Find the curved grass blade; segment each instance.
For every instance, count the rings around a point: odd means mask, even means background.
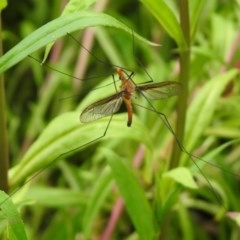
[[[66,15],[68,15],[72,13],[87,10],[94,2],[95,4],[96,0],[83,0],[85,1],[79,0],[70,0],[66,5],[64,8],[60,17]],[[51,49],[55,42],[51,42],[53,43],[49,43],[46,47],[44,55],[42,62],[43,63],[45,62]]]
[[[48,23],[35,31],[19,43],[0,58],[0,74],[13,66],[33,52],[46,45],[71,32],[89,27],[104,26],[113,27],[124,31],[132,35],[133,33],[132,29],[128,28],[125,24],[107,14],[99,13],[87,12],[83,11],[81,12],[73,13],[68,15],[62,16]],[[148,44],[157,45],[145,39],[138,34],[134,33],[135,37],[136,38]]]
[[[167,1],[161,0],[156,1],[154,0],[141,0],[141,1],[152,14],[159,22],[173,39],[178,43],[178,46],[183,48],[186,47],[186,43],[179,23],[174,13],[170,7],[165,3]]]
[[[120,156],[119,156],[112,151],[108,149],[104,148],[103,151],[104,151],[111,169],[125,203],[126,208],[139,235],[139,239],[146,240],[151,240],[156,239],[156,221],[153,213],[145,195],[133,172],[130,167],[125,164]]]
[[[99,213],[101,208],[112,188],[114,183],[114,181],[111,170],[110,169],[108,165],[101,173],[91,194],[91,197],[87,203],[87,206],[83,216],[83,221],[82,219],[83,225],[83,232],[85,239],[90,239],[93,227],[96,220],[96,218]]]
[[[40,171],[44,170],[58,160],[74,153],[103,137],[105,135],[101,135],[100,129],[105,130],[110,118],[105,118],[95,122],[86,124],[79,124],[79,112],[70,112],[61,115],[53,120],[45,129],[37,140],[29,149],[17,166],[10,170],[9,175],[11,188],[14,188],[22,183],[28,178]],[[112,121],[107,134],[104,138],[104,140],[111,139],[120,139],[124,138],[142,142],[150,148],[151,148],[151,144],[150,140],[145,138],[147,130],[141,122],[136,119],[133,127],[130,129],[123,127],[123,120],[126,116],[124,114],[115,115]]]

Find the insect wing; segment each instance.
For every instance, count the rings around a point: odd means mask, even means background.
[[[108,97],[98,101],[90,105],[85,109],[83,111],[80,116],[80,121],[84,123],[93,121],[101,118],[107,116],[111,115],[118,111],[122,103],[122,92],[119,92],[119,93]]]
[[[138,85],[137,90],[142,91],[145,96],[150,99],[155,100],[160,99],[164,99],[179,94],[181,87],[180,83],[172,81],[166,81],[164,82],[156,83],[139,86]]]

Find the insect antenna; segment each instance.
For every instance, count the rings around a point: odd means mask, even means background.
[[[79,78],[75,76],[62,71],[57,68],[54,67],[49,64],[45,63],[43,63],[38,59],[31,55],[28,56],[28,57],[39,63],[49,69],[59,73],[66,76],[80,81],[84,81],[90,79],[95,79],[103,77],[106,77],[110,75],[110,73],[108,73],[101,75],[95,76],[91,76],[84,78]]]
[[[81,44],[82,43],[78,41],[75,37],[68,33],[68,36],[72,38],[75,42],[81,46],[81,48],[83,48],[86,52],[90,53],[88,54],[90,55],[100,63],[110,67],[113,68],[120,68],[122,69],[123,67],[116,64],[113,64],[109,62],[103,60],[97,56],[92,52],[84,46]],[[131,72],[131,70],[124,67],[125,70]]]

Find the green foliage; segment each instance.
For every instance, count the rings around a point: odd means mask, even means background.
[[[2,191],[0,191],[0,200],[2,204],[1,203],[0,216],[0,229],[1,233],[5,228],[8,228],[8,233],[9,234],[4,237],[11,239],[27,239],[26,231],[25,231],[23,222],[22,221],[21,217],[16,207],[11,200],[7,194]]]
[[[156,238],[155,225],[156,225],[155,220],[153,217],[153,213],[148,202],[146,197],[140,185],[134,175],[130,167],[123,163],[122,159],[112,151],[104,149],[109,164],[113,173],[113,175],[117,183],[120,192],[124,200],[125,205],[127,210],[138,233],[140,239],[152,239]]]
[[[174,13],[170,8],[165,2],[164,0],[159,1],[149,0],[142,0],[142,1],[152,14],[162,25],[166,31],[178,44],[178,46],[182,47],[186,47],[186,45],[182,30],[181,31],[180,25]]]
[[[0,59],[0,71],[5,74],[5,92],[7,104],[5,111],[7,119],[10,163],[9,176],[10,197],[1,192],[0,199],[0,235],[5,239],[158,239],[239,239],[239,159],[240,119],[239,94],[240,88],[238,72],[240,51],[239,46],[239,3],[235,1],[186,1],[154,1],[150,0],[109,2],[104,8],[99,1],[70,1],[65,9],[61,10],[59,1],[38,1],[30,0],[20,4],[21,8],[13,7],[11,1],[3,13],[3,44],[6,52]],[[113,67],[123,67],[128,74],[135,73],[133,80],[139,84],[150,81],[156,82],[180,79],[183,92],[177,97],[149,102],[140,95],[133,96],[134,108],[133,122],[130,128],[126,126],[127,115],[124,109],[114,115],[106,132],[110,117],[87,123],[80,123],[79,115],[88,105],[115,93],[119,83]],[[12,25],[12,15],[21,16]],[[184,106],[183,117],[179,117],[180,106]],[[173,147],[181,138],[180,150]],[[172,162],[175,157],[177,165],[174,169]],[[172,133],[177,124],[178,130]],[[27,55],[34,56],[37,61]]]
[[[5,7],[6,9],[7,3],[7,1],[3,0],[0,2],[0,8],[2,11]]]
[[[132,30],[122,23],[108,15],[103,14],[99,13],[83,12],[76,12],[78,13],[68,14],[57,19],[47,24],[33,33],[27,37],[8,52],[1,58],[0,65],[0,73],[6,70],[33,52],[45,45],[51,43],[60,37],[74,31],[89,27],[96,26],[107,26],[119,28],[125,31],[132,35]],[[139,35],[135,36],[143,40]]]

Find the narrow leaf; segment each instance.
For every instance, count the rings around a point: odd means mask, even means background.
[[[112,151],[104,148],[105,155],[107,156],[107,160],[112,170],[113,174],[125,203],[126,207],[131,219],[139,235],[139,239],[146,240],[151,240],[156,239],[155,222],[152,210],[142,189],[133,172],[123,161],[119,156]]]
[[[106,14],[101,13],[85,12],[78,12],[74,13],[60,17],[48,23],[35,31],[19,43],[0,58],[0,74],[13,66],[33,52],[46,45],[71,32],[89,27],[104,26],[112,27],[120,29],[132,35],[133,31],[124,24],[116,19]],[[153,45],[158,45],[146,40],[138,34],[134,33],[135,37],[136,38],[146,43]]]
[[[19,239],[23,240],[27,239],[27,237],[24,226],[23,222],[18,211],[16,207],[13,203],[10,197],[2,191],[0,191],[0,201],[1,205],[0,210],[0,236],[4,229],[8,231],[7,234],[12,237],[8,239]]]
[[[180,47],[184,48],[186,44],[185,43],[184,37],[178,21],[174,13],[171,9],[165,2],[164,0],[157,0],[159,1],[153,0],[141,0],[142,2],[145,6],[158,21],[163,27],[168,34],[175,40],[179,47]]]
[[[186,134],[185,138],[186,140],[185,144],[187,151],[191,152],[199,138],[203,132],[209,124],[212,118],[219,99],[226,85],[230,81],[235,77],[238,72],[237,70],[231,70],[227,72],[219,75],[213,78],[208,82],[204,86],[196,96],[191,105],[189,109],[187,114],[186,129]]]

